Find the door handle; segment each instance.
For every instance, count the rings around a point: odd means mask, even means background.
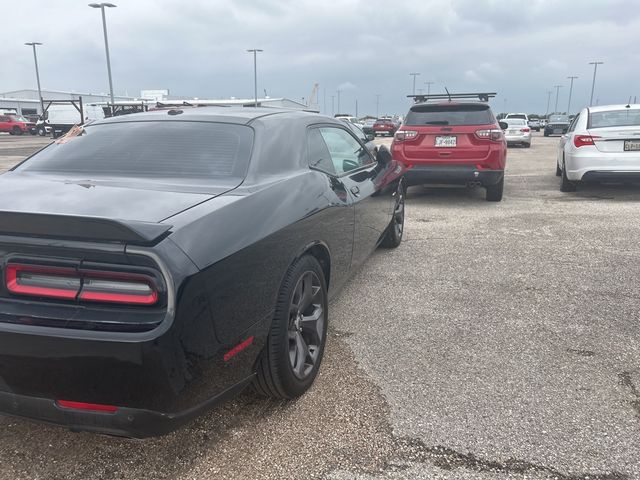
[[[350,189],[350,190],[354,196],[358,196],[360,192],[360,190],[358,186],[352,186]]]

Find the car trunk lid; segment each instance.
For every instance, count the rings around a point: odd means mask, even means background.
[[[602,152],[613,153],[626,152],[630,153],[640,151],[640,125],[638,126],[629,126],[598,128],[592,128],[588,130],[594,141],[596,148]]]

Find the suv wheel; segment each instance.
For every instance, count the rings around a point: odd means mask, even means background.
[[[11,134],[16,135],[22,135],[23,132],[22,131],[18,126],[14,126],[11,131]]]
[[[404,228],[405,197],[406,189],[403,181],[401,181],[398,186],[396,193],[396,201],[393,216],[389,225],[386,230],[385,235],[380,245],[385,248],[395,248],[399,246],[402,240]]]
[[[326,341],[328,310],[326,283],[321,266],[312,255],[304,255],[289,268],[278,295],[274,316],[265,347],[257,363],[257,375],[253,384],[255,391],[265,396],[282,399],[290,399],[301,395],[310,388],[318,372],[323,355]]]
[[[486,201],[497,202],[501,201],[503,196],[504,182],[504,175],[501,180],[497,184],[493,185],[486,186]]]

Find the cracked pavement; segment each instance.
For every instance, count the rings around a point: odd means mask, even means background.
[[[12,418],[0,418],[0,478],[27,479],[291,478],[362,479],[504,479],[613,480],[640,479],[640,351],[637,332],[640,318],[640,249],[640,186],[589,186],[570,194],[560,193],[554,167],[556,139],[535,135],[531,149],[513,148],[509,152],[505,197],[500,204],[485,203],[482,189],[412,187],[407,198],[405,241],[396,251],[378,250],[330,306],[330,339],[320,375],[311,391],[296,402],[270,402],[245,393],[170,435],[153,440],[133,441],[77,433]],[[0,137],[0,166],[5,143]]]

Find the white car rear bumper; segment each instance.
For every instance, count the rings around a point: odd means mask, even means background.
[[[575,152],[565,157],[566,174],[568,179],[572,181],[578,181],[592,179],[596,180],[596,177],[608,178],[613,179],[619,177],[624,180],[625,177],[636,177],[640,175],[640,152],[621,152],[611,153],[599,152],[593,147],[587,147],[590,151],[580,152]],[[584,178],[586,174],[588,178]]]

